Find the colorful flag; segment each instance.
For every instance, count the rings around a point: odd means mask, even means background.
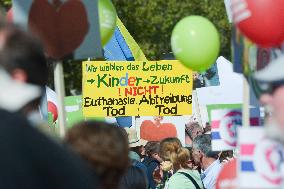
[[[211,119],[211,125],[212,147],[212,151],[232,150],[236,148],[237,144],[237,127],[243,126],[242,125],[242,110],[240,109],[231,109],[233,108],[227,109],[222,109],[218,108],[220,109],[215,109],[211,110],[211,115],[209,116]],[[258,108],[252,108],[250,111],[250,125],[253,126],[259,126],[260,124],[260,112]],[[228,108],[231,105],[227,105]],[[224,105],[223,108],[225,107]]]
[[[55,122],[57,120],[58,116],[58,105],[57,96],[55,92],[56,91],[54,91],[48,87],[46,87],[46,91],[47,105],[47,111],[52,113],[53,118],[53,122]]]
[[[104,56],[106,60],[113,61],[124,61],[128,60],[129,61],[133,61],[134,59],[134,58],[131,51],[126,42],[120,30],[116,27],[115,31],[112,37],[106,45],[105,44],[104,51]]]
[[[233,0],[224,0],[226,10],[228,19],[230,24],[231,22],[232,24],[232,15],[231,6],[232,2],[231,1]]]
[[[253,127],[245,128],[243,127],[238,129],[238,137],[240,156],[238,160],[238,172],[239,184],[240,188],[246,188],[257,189],[261,188],[264,189],[269,189],[280,188],[282,180],[280,172],[280,164],[283,164],[284,158],[284,150],[283,146],[273,140],[269,139],[265,136],[265,131],[264,127]]]
[[[126,28],[119,18],[117,18],[117,26],[119,29],[128,46],[130,49],[133,56],[136,61],[146,61],[147,59],[143,52],[139,46],[131,35]]]

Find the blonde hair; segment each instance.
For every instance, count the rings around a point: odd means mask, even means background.
[[[164,160],[170,160],[170,156],[169,152],[171,152],[178,148],[181,148],[182,146],[182,145],[179,139],[174,137],[170,137],[172,138],[167,138],[163,139],[160,143],[160,157]]]
[[[190,158],[191,158],[189,150],[185,148],[183,148],[178,138],[168,138],[163,140],[162,139],[160,146],[160,151],[161,157],[165,160],[166,160],[170,161],[173,165],[174,170],[177,170],[181,168],[179,167],[185,168],[189,168],[189,167],[187,163]]]

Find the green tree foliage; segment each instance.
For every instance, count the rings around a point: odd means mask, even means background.
[[[230,38],[231,32],[226,13],[224,2],[223,0],[165,0],[113,0],[119,16],[129,31],[142,48],[148,58],[152,60],[160,59],[163,53],[167,53],[171,51],[170,44],[170,37],[175,24],[184,17],[191,15],[200,15],[206,17],[214,23],[220,33],[221,39],[221,52],[220,54],[229,58],[230,56]]]
[[[0,0],[0,4],[1,8],[5,8],[7,10],[11,7],[12,3],[12,0]]]

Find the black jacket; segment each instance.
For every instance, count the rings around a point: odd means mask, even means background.
[[[96,179],[91,174],[83,161],[67,149],[52,141],[36,129],[30,126],[26,119],[17,114],[12,114],[0,109],[0,188],[7,189],[85,189],[98,188]]]

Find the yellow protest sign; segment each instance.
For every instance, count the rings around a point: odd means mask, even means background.
[[[89,61],[83,62],[82,71],[83,69],[83,112],[84,116],[89,117],[100,116],[98,117],[111,116],[137,116],[180,115],[190,115],[192,110],[192,72],[178,61],[174,60],[169,60],[165,61]]]

